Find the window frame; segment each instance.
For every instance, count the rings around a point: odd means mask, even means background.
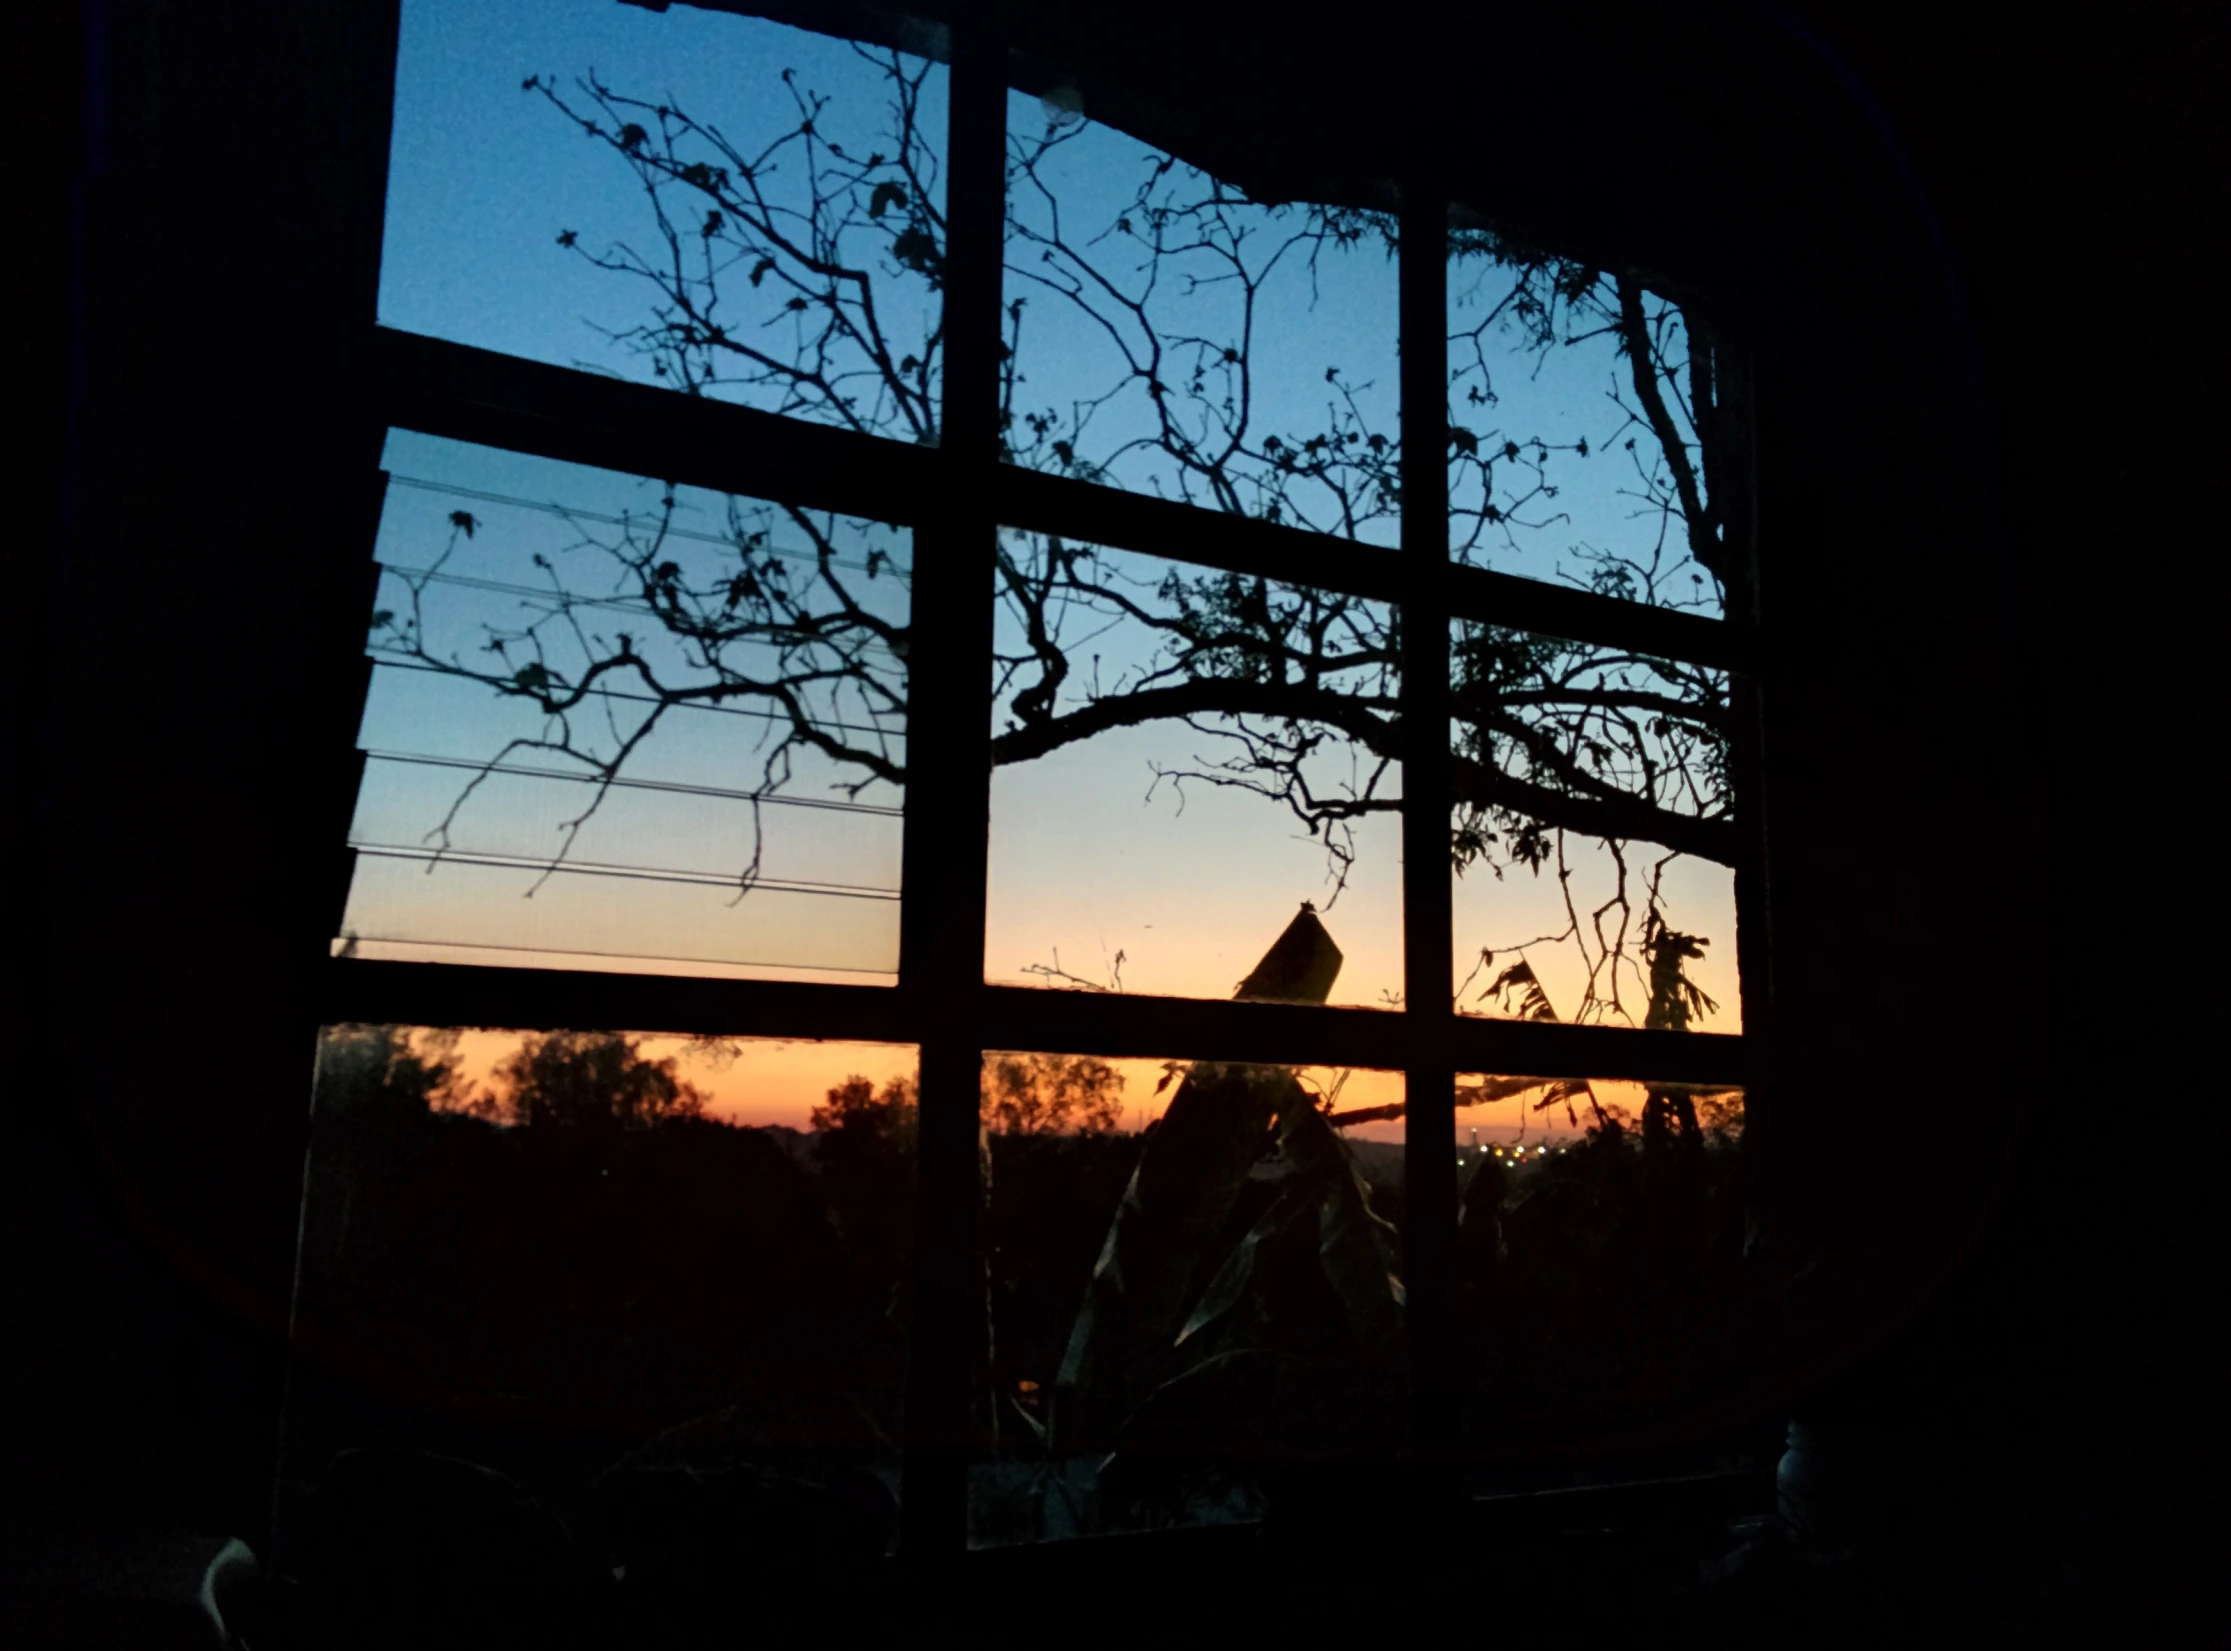
[[[1002,464],[997,427],[1007,94],[1015,76],[1007,44],[983,25],[960,23],[935,42],[950,70],[943,440],[930,449],[379,327],[372,348],[371,421],[450,439],[904,524],[915,536],[899,969],[895,986],[717,979],[323,956],[312,988],[319,1021],[544,1029],[600,1028],[908,1043],[920,1050],[920,1128],[902,1548],[917,1557],[965,1550],[972,1377],[983,1335],[978,1078],[985,1050],[1383,1068],[1404,1073],[1408,1111],[1404,1263],[1412,1348],[1412,1452],[1455,1493],[1462,1383],[1455,1332],[1456,1142],[1453,1082],[1473,1072],[1759,1087],[1764,966],[1757,794],[1759,630],[1754,615],[1706,618],[1450,562],[1445,383],[1448,193],[1421,163],[1402,181],[1399,336],[1435,342],[1400,359],[1403,500],[1400,549],[1380,547]],[[1005,526],[1398,604],[1435,622],[1403,626],[1403,838],[1403,881],[1405,1006],[1399,1010],[1173,999],[989,985],[983,974],[990,771],[993,545]],[[1744,1031],[1728,1035],[1461,1017],[1452,1004],[1452,892],[1448,864],[1450,627],[1463,618],[1718,667],[1731,672],[1733,816],[1748,846],[1736,877]],[[339,580],[334,635],[360,635],[375,568]],[[350,677],[348,772],[333,788],[344,822],[362,769],[353,736],[370,662]],[[336,934],[353,857],[347,850],[324,936]]]

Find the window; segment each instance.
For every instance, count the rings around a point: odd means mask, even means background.
[[[764,131],[714,119],[725,76],[667,34],[649,63],[687,63],[704,87],[528,72],[520,95],[615,177],[647,240],[564,220],[533,232],[583,285],[489,296],[410,204],[423,186],[472,219],[468,166],[418,145],[439,125],[406,45],[379,390],[389,440],[352,885],[325,988],[331,1027],[446,1030],[331,1033],[321,1106],[362,1058],[440,1086],[462,1029],[514,1028],[512,1108],[605,1062],[657,1108],[701,1112],[678,1063],[702,1040],[840,1040],[856,1120],[904,1119],[908,1231],[876,1230],[877,1280],[827,1285],[848,1306],[897,1291],[906,1349],[798,1377],[869,1395],[905,1451],[896,1518],[914,1550],[1124,1527],[1158,1498],[1219,1518],[1256,1509],[1263,1483],[1180,1484],[1266,1409],[1310,1425],[1245,1447],[1278,1464],[1336,1436],[1368,1455],[1497,1456],[1483,1390],[1537,1431],[1569,1383],[1508,1346],[1561,1286],[1548,1266],[1498,1271],[1503,1189],[1566,1154],[1623,1177],[1630,1134],[1668,1162],[1733,1137],[1750,1066],[1733,933],[1753,856],[1746,803],[1753,638],[1739,348],[1655,290],[1498,240],[1420,175],[1365,201],[1263,205],[1235,181],[1093,121],[1102,89],[967,30],[891,30],[862,51],[751,19],[597,8],[647,39],[680,29],[781,89]],[[1153,723],[1199,734],[1154,782],[1246,803],[1245,825],[1124,853],[1089,780],[1111,734]],[[533,319],[618,284],[640,297],[579,365]],[[1219,899],[1290,848],[1298,826],[1318,896],[1245,916]],[[1078,1513],[1077,1452],[1110,1448],[1142,1467],[1124,1512]],[[729,1196],[688,1153],[628,1172],[681,1200]],[[838,83],[881,103],[882,128],[839,132]],[[736,43],[745,29],[820,66],[792,77]],[[736,1153],[737,1171],[800,1194],[792,1167]],[[843,1341],[793,1297],[752,1311]],[[1167,900],[1171,947],[1148,953],[1146,898]],[[1267,1314],[1302,1339],[1253,1362]],[[1557,1192],[1525,1224],[1571,1232]],[[1053,908],[1085,885],[1121,906]],[[547,1173],[607,1179],[596,1155]],[[858,1193],[856,1228],[890,1212]]]

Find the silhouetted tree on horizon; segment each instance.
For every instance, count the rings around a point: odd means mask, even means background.
[[[1121,1076],[1110,1064],[1092,1057],[1031,1053],[986,1055],[982,1068],[982,1114],[985,1128],[996,1135],[1112,1134],[1120,1125]],[[872,1137],[911,1151],[916,1127],[918,1090],[914,1077],[895,1076],[878,1089],[870,1079],[854,1074],[827,1092],[826,1103],[811,1110],[809,1126],[817,1134]]]
[[[825,1104],[812,1109],[808,1125],[814,1133],[877,1140],[910,1151],[914,1142],[917,1118],[917,1087],[912,1077],[900,1076],[887,1080],[880,1090],[869,1078],[854,1074],[828,1090]]]
[[[503,1121],[532,1128],[560,1128],[602,1131],[638,1131],[677,1119],[702,1117],[705,1094],[680,1076],[674,1058],[652,1059],[642,1055],[639,1041],[619,1033],[561,1032],[526,1033],[518,1050],[496,1069],[503,1087],[494,1109]]]
[[[315,1106],[327,1118],[368,1116],[420,1118],[434,1112],[461,1109],[467,1102],[467,1091],[455,1058],[460,1035],[456,1030],[355,1024],[326,1027],[320,1036],[317,1052]]]

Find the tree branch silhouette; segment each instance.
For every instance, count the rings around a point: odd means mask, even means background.
[[[1152,157],[1108,222],[1084,220],[1057,176],[1081,123],[1009,134],[1001,442],[1008,462],[1351,538],[1389,531],[1399,516],[1400,433],[1376,423],[1370,387],[1331,363],[1306,428],[1277,424],[1264,391],[1266,283],[1397,248],[1391,219],[1347,209],[1254,202],[1174,157]],[[782,73],[787,129],[749,152],[701,116],[584,78],[567,86],[533,75],[524,86],[633,175],[648,213],[638,237],[595,247],[565,227],[559,247],[645,292],[650,318],[606,335],[671,387],[924,445],[939,440],[944,238],[938,145],[922,118],[930,64],[861,46],[885,90],[880,125],[856,137],[829,97]],[[514,628],[485,627],[480,663],[426,641],[424,577],[408,582],[408,612],[377,615],[376,646],[533,706],[547,726],[525,744],[573,759],[596,786],[551,867],[668,710],[748,704],[770,719],[757,789],[777,793],[807,752],[838,770],[840,788],[903,783],[908,623],[890,604],[909,571],[888,552],[848,561],[835,517],[735,499],[714,552],[678,552],[671,487],[659,509],[576,545],[646,622],[640,632],[594,629],[584,583],[538,556],[550,588]],[[1401,614],[1365,599],[1177,565],[1142,578],[1133,559],[1045,534],[1014,533],[998,547],[995,763],[1033,761],[1113,729],[1168,721],[1212,743],[1218,754],[1155,766],[1155,780],[1237,787],[1280,801],[1317,837],[1344,876],[1356,821],[1399,808]],[[1568,874],[1566,838],[1603,839],[1620,863],[1612,908],[1570,912],[1569,939],[1644,979],[1622,853],[1633,842],[1732,866],[1724,674],[1466,621],[1456,627],[1453,866]],[[1588,439],[1463,424],[1496,408],[1490,333],[1512,330],[1535,360],[1594,338],[1614,340],[1627,373],[1605,385],[1634,474],[1625,492],[1649,542],[1638,548],[1573,547],[1592,589],[1671,607],[1710,606],[1725,561],[1703,438],[1730,440],[1690,318],[1639,282],[1464,230],[1451,243],[1459,258],[1509,277],[1509,292],[1452,339],[1450,449],[1455,553],[1468,561],[1541,540],[1561,524],[1559,468],[1591,459]],[[1023,346],[1035,305],[1108,349],[1108,382],[1064,406],[1032,406]],[[598,689],[625,680],[645,708],[625,723]],[[1611,977],[1575,1018],[1627,1012]],[[1643,916],[1665,930],[1653,875]],[[431,837],[444,845],[471,783]],[[738,891],[757,874],[757,837]]]

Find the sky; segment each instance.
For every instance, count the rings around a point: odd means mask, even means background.
[[[663,787],[615,790],[571,843],[577,873],[541,874],[587,788],[550,753],[524,749],[472,792],[452,821],[445,858],[432,835],[480,762],[512,740],[551,733],[488,691],[420,670],[388,655],[377,668],[360,740],[372,757],[352,836],[361,851],[339,948],[360,954],[887,983],[896,964],[901,793],[881,784],[846,799],[834,768],[805,761],[777,803],[752,811],[766,723],[710,710],[670,714],[627,773]],[[385,324],[541,360],[647,376],[600,332],[644,319],[649,289],[589,268],[554,244],[561,228],[593,248],[642,234],[641,192],[603,145],[586,143],[522,79],[586,73],[714,118],[746,154],[796,121],[778,71],[833,94],[826,128],[881,99],[873,74],[844,44],[769,23],[680,7],[659,14],[602,0],[539,4],[409,0],[404,9],[380,315]],[[993,774],[986,978],[1028,983],[1049,967],[1137,993],[1226,997],[1305,899],[1316,903],[1346,958],[1331,1001],[1382,1008],[1402,993],[1399,826],[1388,816],[1364,822],[1354,866],[1336,897],[1324,849],[1281,804],[1223,789],[1156,783],[1154,769],[1213,752],[1191,729],[1161,725],[1120,731]],[[539,553],[570,572],[575,591],[614,588],[600,550],[657,505],[657,484],[401,432],[390,433],[380,606],[403,611],[411,575],[449,554],[423,598],[429,648],[477,660],[484,625],[518,629],[533,617]],[[1367,247],[1327,260],[1316,291],[1291,257],[1264,286],[1255,325],[1261,414],[1275,429],[1323,428],[1329,367],[1338,367],[1374,427],[1394,430],[1394,264]],[[1634,543],[1606,355],[1577,351],[1500,361],[1492,407],[1466,414],[1483,437],[1582,432],[1609,463],[1556,458],[1562,515],[1498,565],[1543,577],[1568,569],[1572,547]],[[1011,277],[1010,296],[1026,296],[1021,404],[1060,409],[1109,382],[1107,344],[1050,295]],[[1475,872],[1456,880],[1456,971],[1566,926],[1557,879]],[[1154,156],[1089,113],[1045,162],[1071,226],[1117,215]],[[1738,1030],[1730,874],[1683,861],[1668,876],[1675,922],[1713,941],[1694,977],[1723,1005],[1710,1030]],[[721,1081],[741,1117],[746,1071],[793,1123],[843,1073],[797,1044],[734,1063]],[[1181,287],[1182,266],[1154,297],[1166,324],[1214,336],[1229,323],[1229,291]],[[1580,1002],[1584,967],[1573,947],[1535,944],[1525,950],[1562,1015]],[[905,530],[848,522],[839,543],[910,565]],[[614,699],[573,730],[579,744],[620,739],[643,708]],[[1608,861],[1586,852],[1574,865],[1573,898],[1585,910],[1609,892]],[[1140,425],[1137,394],[1096,413],[1092,440],[1111,445]],[[680,522],[718,537],[727,502],[684,490]],[[1037,99],[1015,98],[1010,121],[1034,138],[1045,132]],[[762,884],[739,901],[734,879],[759,843]],[[1115,633],[1096,643],[1112,673],[1136,644]],[[1452,281],[1454,325],[1479,299],[1462,271]],[[1156,468],[1137,459],[1113,480],[1152,487]],[[904,583],[885,577],[874,598],[903,614]],[[624,609],[581,610],[584,625],[627,626]],[[941,128],[941,71],[931,75],[924,115]],[[675,538],[679,558],[716,556],[717,545]],[[468,541],[449,526],[461,508],[477,523]],[[901,301],[893,327],[927,325]],[[1132,556],[1124,565],[1149,578],[1160,564]],[[1391,520],[1363,535],[1393,543]]]

